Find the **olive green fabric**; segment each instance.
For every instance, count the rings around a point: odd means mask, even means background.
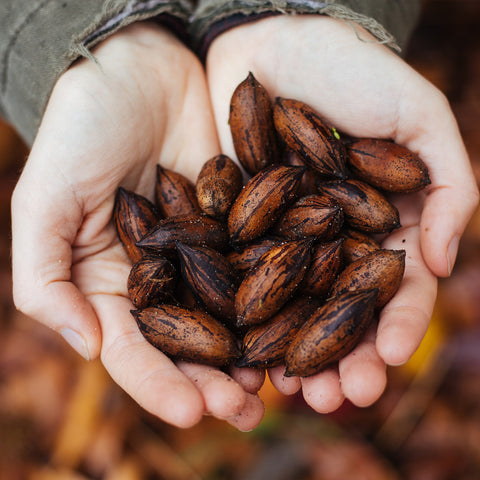
[[[188,0],[158,0],[136,1],[129,0],[111,1],[87,0],[1,0],[0,13],[0,115],[13,125],[28,144],[32,143],[52,88],[61,73],[67,69],[75,59],[88,53],[88,49],[120,28],[133,22],[166,14],[186,23],[192,9]]]
[[[200,0],[194,15],[191,30],[196,50],[201,51],[205,49],[205,42],[211,42],[212,32],[216,30],[219,34],[225,26],[229,27],[229,20],[235,18],[230,24],[232,26],[247,21],[255,20],[260,15],[264,15],[268,13],[293,14],[323,14],[361,25],[376,37],[378,41],[387,45],[399,53],[405,45],[418,19],[421,8],[421,0],[397,0],[393,1],[379,0],[328,0],[324,1],[316,0]]]
[[[58,77],[80,56],[88,56],[90,48],[122,27],[139,20],[157,18],[168,22],[170,27],[176,29],[175,21],[185,26],[188,22],[193,49],[204,54],[210,41],[223,31],[239,23],[254,20],[260,15],[310,13],[325,14],[364,26],[380,41],[398,50],[406,43],[416,22],[420,9],[420,0],[326,0],[199,0],[197,8],[193,9],[192,0],[0,0],[0,115],[15,127],[27,144],[32,144],[51,91]]]

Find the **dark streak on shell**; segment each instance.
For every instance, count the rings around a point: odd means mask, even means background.
[[[312,168],[307,166],[304,160],[300,156],[299,154],[287,147],[282,158],[282,164],[293,166],[306,167],[299,186],[298,195],[300,197],[306,196],[318,193],[317,183],[325,179],[325,178]]]
[[[277,314],[262,324],[250,328],[244,336],[242,347],[242,356],[236,361],[236,366],[241,367],[256,367],[271,368],[283,364],[286,350],[299,329],[310,315],[321,305],[320,301],[307,296],[302,296],[293,300],[279,311]]]
[[[242,173],[239,166],[235,162],[225,155],[218,155],[206,161],[197,177],[196,186],[196,193],[199,205],[205,213],[215,218],[222,220],[227,216],[231,206],[242,188],[243,184]]]
[[[130,260],[134,263],[141,259],[144,253],[141,249],[136,246],[136,242],[142,238],[158,221],[158,213],[153,203],[143,196],[120,187],[116,194],[113,212],[113,222],[118,236]]]
[[[274,246],[284,242],[285,240],[280,238],[264,236],[250,243],[242,245],[226,254],[226,258],[235,270],[240,276],[244,276],[248,271],[252,269],[261,256]]]
[[[183,175],[179,173],[163,167],[157,164],[155,191],[156,205],[162,215],[166,218],[178,215],[182,215],[200,212],[200,207],[198,203],[194,184],[187,178]]]
[[[344,243],[343,241],[343,257],[345,264],[349,264],[356,260],[381,248],[379,243],[368,235],[368,234],[351,229],[345,229],[343,232]]]
[[[296,100],[277,97],[273,107],[275,127],[280,136],[289,147],[300,155],[309,166],[323,175],[342,179],[346,177],[345,167],[346,159],[345,147],[334,135],[332,129],[327,126],[311,107],[302,102]]]
[[[313,250],[311,263],[302,283],[300,290],[303,294],[321,297],[326,297],[332,285],[343,266],[343,258],[342,254],[343,244],[343,239],[339,239],[335,241],[316,245]]]
[[[419,191],[431,183],[427,166],[419,157],[408,149],[391,141],[379,139],[359,139],[348,146],[348,166],[355,177],[368,183],[376,188],[387,191],[404,193]]]
[[[131,312],[135,319],[142,333],[147,341],[166,354],[174,358],[207,365],[218,366],[225,366],[231,364],[239,355],[236,338],[230,330],[205,312],[172,305],[163,305],[156,307],[151,307],[141,310],[135,310]]]
[[[300,167],[292,167],[281,165],[273,165],[264,169],[249,180],[238,196],[231,208],[228,219],[228,229],[232,242],[236,243],[243,242],[248,242],[262,235],[266,230],[272,226],[279,216],[295,198],[298,186],[304,169]]]
[[[272,233],[286,238],[291,240],[315,236],[319,240],[326,241],[331,240],[337,236],[343,224],[343,211],[339,204],[332,196],[321,194],[307,196],[299,199],[285,211],[272,229]]]
[[[238,288],[235,304],[237,315],[237,326],[247,326],[260,323],[268,319],[281,309],[291,297],[302,281],[310,263],[312,239],[301,240],[289,242],[273,247],[260,258],[253,269],[247,274]]]
[[[371,233],[386,233],[400,227],[399,213],[396,207],[388,201],[386,197],[373,187],[361,181],[350,179],[342,182],[325,182],[318,185],[319,191],[330,195],[336,199],[343,209],[345,219],[351,227],[364,232]]]
[[[176,284],[176,273],[174,265],[167,259],[161,256],[146,255],[133,265],[127,280],[127,288],[130,299],[136,308],[140,309],[159,304],[165,301],[172,301],[174,291]]]
[[[278,152],[276,134],[273,122],[273,115],[271,102],[268,94],[264,87],[257,81],[251,71],[247,78],[237,86],[232,96],[230,104],[229,123],[235,151],[240,162],[249,174],[254,175],[277,160]]]
[[[237,279],[230,264],[221,254],[207,247],[193,247],[177,242],[177,249],[180,259],[182,276],[194,295],[198,298],[209,312],[217,318],[229,320],[233,322],[235,318],[235,295],[237,287]]]
[[[380,309],[392,298],[399,288],[403,278],[405,267],[405,260],[406,252],[402,250],[379,249],[369,254],[364,256],[347,266],[339,275],[332,286],[330,294],[333,296],[343,294],[344,292],[365,289],[378,288],[378,294],[375,306],[376,309]]]
[[[330,300],[317,310],[302,326],[288,348],[285,357],[286,370],[285,376],[295,376],[306,377],[317,373],[343,358],[355,348],[363,337],[366,331],[371,324],[374,317],[374,307],[377,290],[373,289],[346,293]]]
[[[146,250],[162,254],[167,254],[176,248],[175,243],[180,242],[189,245],[207,246],[215,249],[221,251],[225,249],[228,243],[228,234],[224,223],[218,221],[204,214],[190,214],[171,217],[159,221],[152,230],[141,239],[136,245]]]

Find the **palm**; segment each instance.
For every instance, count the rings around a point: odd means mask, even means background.
[[[427,82],[384,46],[372,44],[370,35],[358,27],[359,34],[366,42],[359,41],[349,25],[323,16],[279,16],[242,26],[221,35],[211,46],[207,60],[207,72],[220,141],[224,153],[235,156],[227,121],[230,98],[236,85],[251,71],[273,97],[292,98],[306,102],[338,130],[353,136],[389,138],[416,151],[428,163],[433,182],[426,197],[397,198],[403,227],[385,241],[385,248],[407,249],[406,274],[400,290],[383,312],[376,338],[374,332],[350,355],[340,362],[338,370],[332,369],[304,380],[283,378],[283,369],[275,369],[269,374],[279,390],[289,394],[302,386],[305,399],[318,411],[329,411],[339,406],[345,395],[358,405],[366,405],[378,398],[385,386],[385,363],[396,364],[405,362],[416,349],[426,330],[436,296],[436,280],[433,274],[448,275],[449,269],[446,250],[453,234],[460,235],[475,205],[477,193],[467,158],[452,116],[442,96]],[[445,168],[450,158],[458,159],[454,176]],[[440,222],[440,214],[446,210],[448,214]],[[224,61],[228,53],[229,63]]]
[[[172,35],[145,23],[125,30],[100,45],[96,52],[102,69],[85,60],[72,67],[57,83],[29,158],[15,191],[12,203],[14,294],[17,307],[64,334],[81,353],[90,358],[100,356],[111,376],[144,407],[166,421],[182,426],[192,425],[206,412],[226,419],[240,428],[250,428],[260,420],[262,411],[260,402],[222,372],[206,367],[173,362],[143,339],[130,313],[132,306],[126,295],[126,280],[131,266],[117,238],[111,220],[116,190],[121,186],[152,199],[155,179],[155,166],[160,163],[193,179],[204,161],[219,152],[204,75],[198,60]],[[248,385],[244,388],[256,391],[259,380],[258,376]],[[81,333],[82,338],[72,341],[71,330]],[[250,418],[237,416],[244,408],[251,413]]]

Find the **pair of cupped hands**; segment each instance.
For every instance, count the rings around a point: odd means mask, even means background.
[[[368,406],[380,397],[386,385],[386,365],[402,365],[417,349],[428,327],[437,292],[437,277],[451,275],[460,237],[478,202],[478,192],[471,166],[454,117],[444,96],[395,54],[362,29],[324,16],[295,16],[281,15],[243,25],[221,34],[210,47],[204,68],[195,55],[169,31],[150,22],[138,23],[122,29],[93,49],[97,62],[81,59],[60,77],[52,93],[27,162],[12,197],[12,211],[14,300],[17,308],[63,335],[75,350],[89,360],[99,357],[112,378],[147,411],[178,427],[192,427],[206,414],[223,419],[242,431],[254,429],[262,419],[265,407],[257,394],[266,376],[261,370],[232,368],[228,373],[208,366],[171,360],[144,340],[130,311],[133,307],[127,296],[126,281],[131,266],[116,235],[111,219],[116,191],[121,186],[153,199],[156,164],[178,171],[194,181],[204,161],[221,152],[235,158],[228,122],[230,98],[235,88],[251,71],[273,97],[292,98],[306,102],[338,130],[353,136],[389,138],[419,154],[429,167],[432,184],[423,192],[392,199],[399,209],[402,227],[386,238],[383,247],[407,250],[405,278],[397,294],[382,311],[378,323],[355,350],[335,366],[308,378],[284,377],[282,366],[267,372],[273,385],[286,396],[301,390],[306,403],[320,413],[334,412],[346,398],[358,406]]]

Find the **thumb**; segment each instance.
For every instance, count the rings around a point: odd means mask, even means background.
[[[60,333],[71,346],[86,359],[96,358],[100,353],[101,333],[96,314],[84,296],[71,281],[72,244],[82,220],[82,211],[73,194],[54,173],[44,183],[40,172],[28,162],[12,195],[12,251],[13,297],[16,307],[21,311]]]
[[[427,195],[420,221],[420,239],[422,254],[427,264],[434,274],[442,277],[450,275],[454,265],[460,238],[479,203],[479,194],[471,164],[454,116],[446,98],[434,88],[426,90],[418,89],[424,95],[420,98],[412,92],[404,98],[404,115],[400,118],[397,141],[404,144],[413,151],[417,152],[429,167],[431,184],[426,191]],[[411,119],[418,119],[412,125]]]

